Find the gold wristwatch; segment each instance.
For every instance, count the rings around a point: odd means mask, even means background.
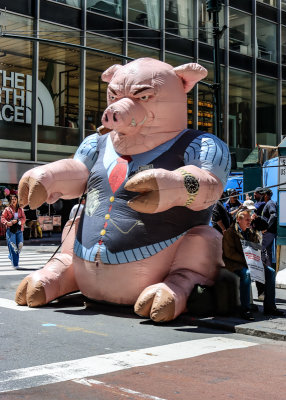
[[[184,185],[188,193],[188,198],[184,206],[188,206],[194,201],[196,196],[197,196],[199,189],[199,182],[195,177],[195,176],[182,169],[179,169],[179,172],[183,175],[184,179]]]

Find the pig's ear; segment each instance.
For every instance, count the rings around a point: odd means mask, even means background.
[[[206,77],[208,73],[206,69],[200,65],[196,63],[188,63],[174,68],[174,71],[177,75],[182,80],[184,88],[185,93],[189,92],[194,86],[197,82]]]
[[[122,68],[122,65],[116,64],[107,69],[107,70],[102,73],[101,77],[104,82],[110,82],[112,78],[116,71],[117,71]]]

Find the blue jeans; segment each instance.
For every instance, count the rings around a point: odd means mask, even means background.
[[[18,267],[19,265],[19,257],[21,250],[23,246],[23,232],[19,231],[15,233],[10,232],[10,231],[9,227],[6,232],[6,238],[8,246],[9,254],[9,256],[8,256],[12,263],[14,267]]]
[[[240,270],[233,271],[240,277],[240,295],[241,307],[243,311],[249,310],[250,305],[250,301],[251,279],[249,269],[244,267]],[[270,309],[275,308],[275,280],[276,274],[274,269],[266,265],[265,270],[265,290],[264,309]]]

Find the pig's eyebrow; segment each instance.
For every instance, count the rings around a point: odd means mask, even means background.
[[[109,90],[115,95],[117,95],[117,92],[110,86],[109,85]]]
[[[150,86],[143,86],[142,88],[142,86],[137,89],[136,88],[132,88],[132,94],[135,95],[139,95],[137,94],[141,93],[145,91],[148,91],[149,94],[154,93],[154,88]]]

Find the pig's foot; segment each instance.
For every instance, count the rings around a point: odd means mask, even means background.
[[[135,313],[143,317],[150,318],[156,322],[164,322],[172,320],[175,318],[175,308],[176,296],[175,292],[170,289],[167,285],[163,283],[159,283],[148,287],[142,292],[138,298],[134,307]]]
[[[27,305],[30,307],[37,307],[42,306],[59,297],[72,292],[79,291],[78,287],[75,281],[72,263],[72,256],[65,254],[60,254],[47,263],[47,264],[43,269],[36,271],[24,278],[17,288],[15,299],[16,303],[20,305]]]

